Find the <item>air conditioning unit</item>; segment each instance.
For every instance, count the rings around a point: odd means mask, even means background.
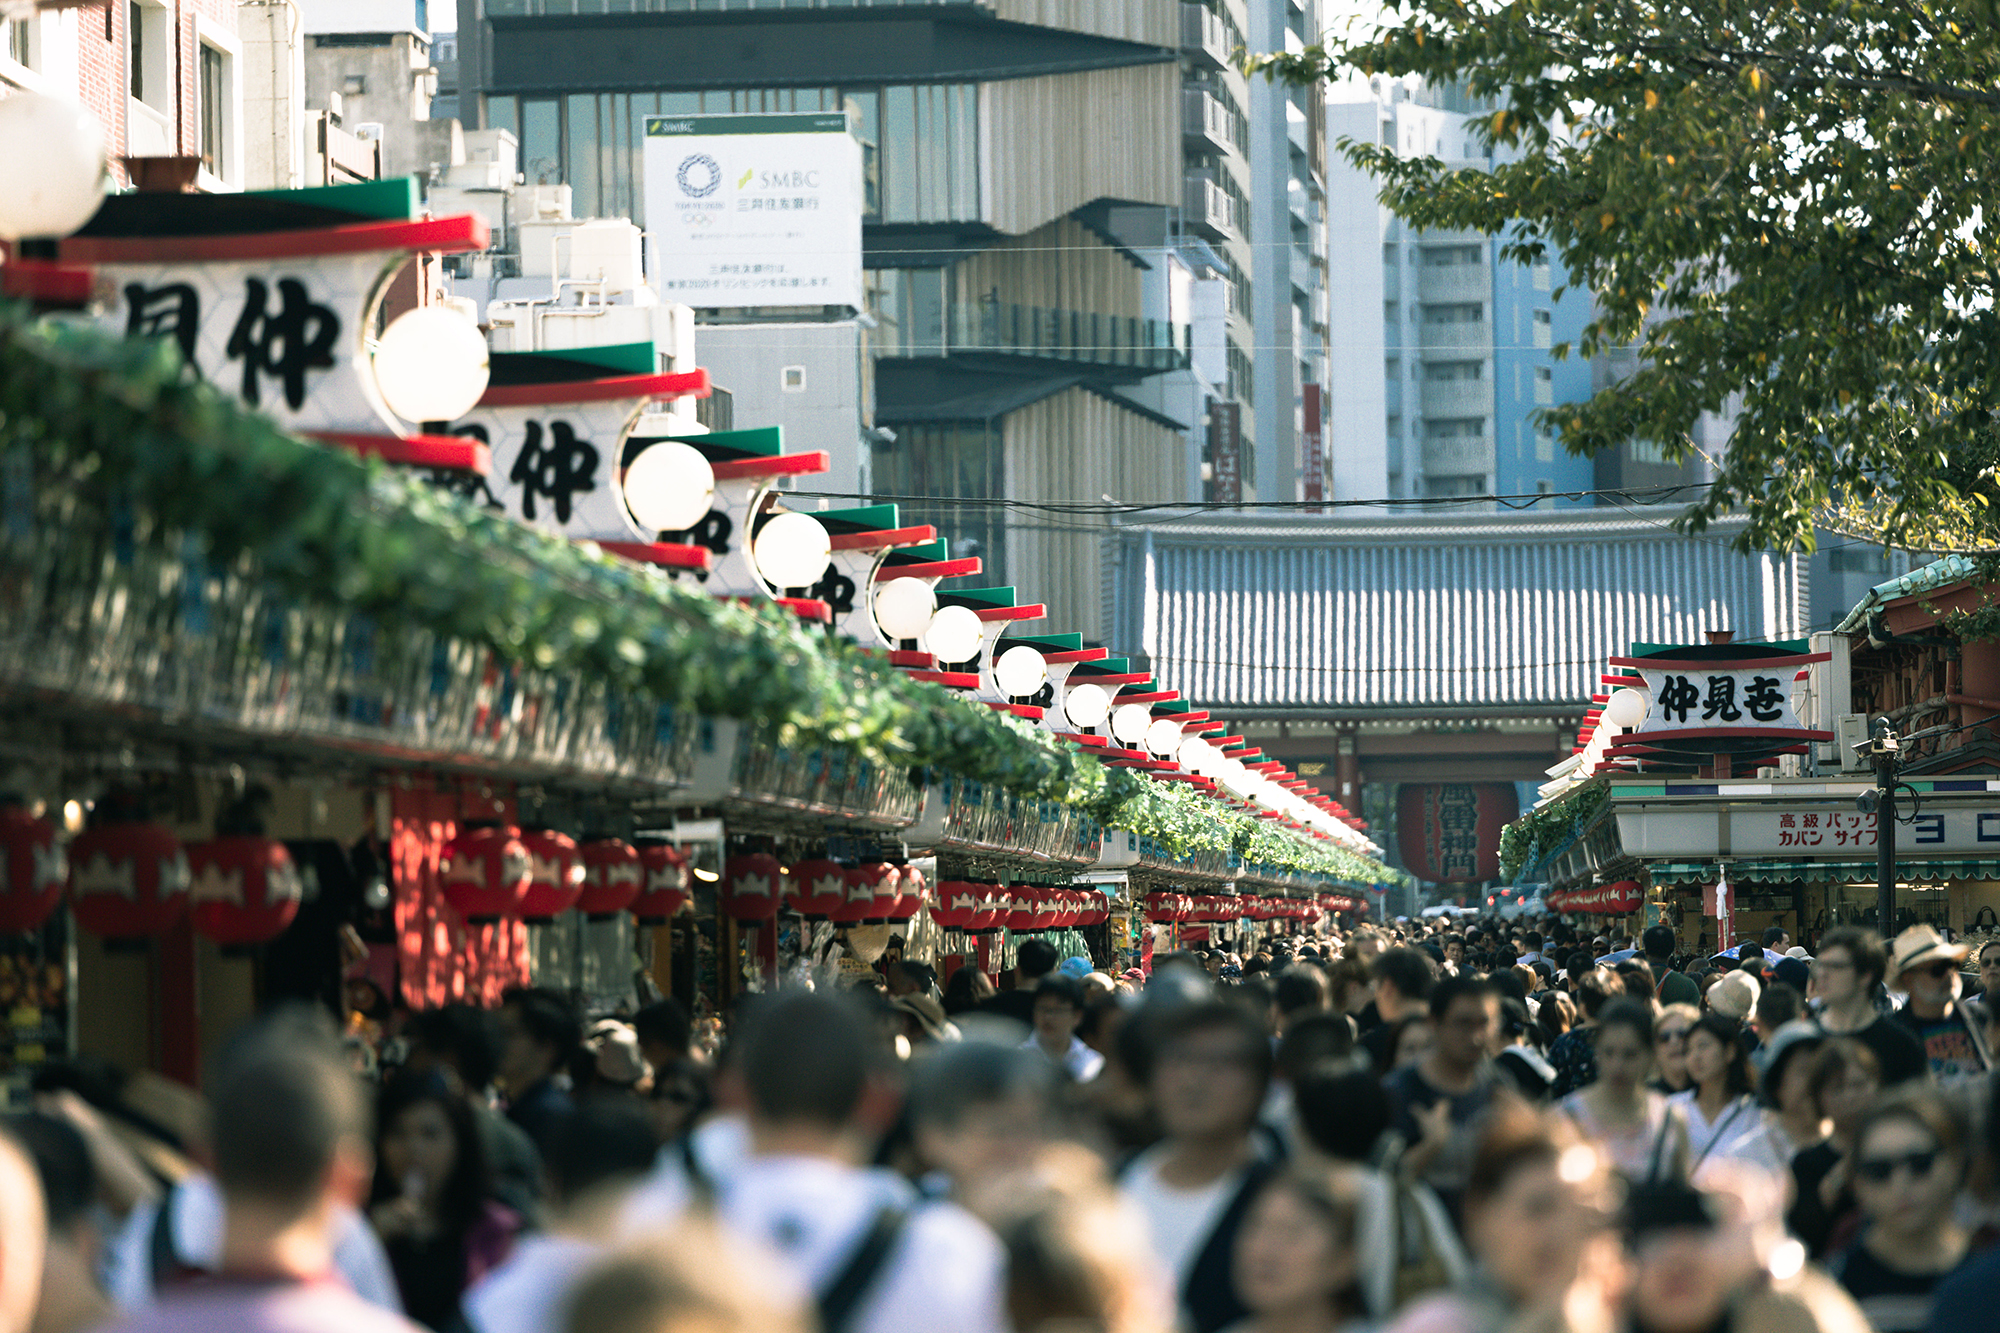
[[[1869,737],[1869,716],[1861,713],[1845,713],[1837,716],[1835,728],[1834,758],[1842,772],[1869,772],[1872,766],[1854,747],[1867,741]]]

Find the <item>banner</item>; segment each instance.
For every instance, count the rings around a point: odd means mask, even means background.
[[[1409,784],[1399,789],[1397,823],[1400,849],[1405,867],[1422,879],[1435,882],[1467,882],[1495,879],[1499,873],[1499,844],[1501,829],[1518,815],[1519,807],[1515,787],[1509,783],[1479,784]]]
[[[1302,388],[1302,498],[1310,504],[1324,499],[1325,481],[1324,430],[1321,385],[1307,382]],[[1323,512],[1318,506],[1307,508],[1308,513]]]
[[[1636,911],[1642,906],[1644,899],[1643,891],[1637,882],[1628,880],[1574,891],[1567,895],[1564,910],[1607,915],[1622,915]]]
[[[1241,403],[1210,398],[1209,402],[1207,427],[1211,472],[1211,500],[1228,505],[1242,501]]]
[[[664,298],[699,308],[830,305],[863,308],[861,221],[865,205],[861,148],[844,113],[794,115],[650,116],[645,121],[644,191],[653,276]]]

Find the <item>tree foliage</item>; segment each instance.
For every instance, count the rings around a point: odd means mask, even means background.
[[[1739,413],[1716,483],[1679,521],[1690,532],[1729,512],[1749,515],[1743,547],[1810,548],[1815,521],[1830,517],[1888,543],[1933,546],[1994,534],[1995,405],[2000,395],[2000,320],[1992,306],[1996,246],[1983,220],[2000,202],[2000,14],[1989,0],[1407,0],[1368,28],[1298,53],[1251,61],[1290,82],[1380,74],[1460,87],[1483,109],[1469,124],[1497,161],[1489,173],[1350,140],[1342,150],[1383,182],[1383,201],[1413,226],[1501,234],[1503,257],[1534,263],[1552,252],[1597,305],[1571,356],[1634,345],[1640,369],[1593,399],[1544,413],[1572,453],[1591,455],[1631,439],[1656,442],[1682,458],[1701,412]]]

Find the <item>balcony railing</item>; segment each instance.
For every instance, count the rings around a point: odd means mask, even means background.
[[[1184,225],[1190,230],[1214,240],[1230,239],[1240,234],[1237,200],[1215,182],[1204,177],[1194,176],[1185,181],[1183,209]]]
[[[1181,7],[1182,19],[1181,51],[1197,66],[1220,70],[1228,66],[1232,52],[1227,27],[1221,16],[1202,5],[1183,3]]]
[[[952,306],[949,322],[950,352],[975,352],[1125,368],[1154,373],[1183,368],[1188,364],[1189,337],[1187,327],[1164,321],[1072,310],[980,302]]]
[[[1225,104],[1213,94],[1201,88],[1184,88],[1183,93],[1183,138],[1194,146],[1218,152],[1227,152],[1239,147],[1233,115]]]

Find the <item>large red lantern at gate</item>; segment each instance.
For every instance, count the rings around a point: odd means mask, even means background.
[[[190,874],[187,856],[179,839],[164,826],[140,819],[102,822],[78,835],[69,847],[71,901],[79,925],[92,933],[109,940],[136,940],[163,934],[187,909]]]
[[[775,857],[765,853],[751,853],[728,858],[723,877],[722,907],[725,914],[738,922],[753,923],[774,920],[779,912],[783,875],[781,866]]]
[[[579,855],[583,868],[583,888],[575,906],[589,918],[598,919],[615,915],[628,909],[641,892],[644,874],[640,852],[628,843],[618,838],[598,837],[587,839],[580,844]]]
[[[276,937],[295,919],[303,899],[303,881],[284,843],[260,834],[238,834],[189,845],[186,852],[191,873],[190,896],[194,928],[204,936],[226,947],[241,947],[264,943]]]
[[[0,933],[23,933],[38,929],[55,910],[68,876],[66,858],[52,821],[34,817],[22,802],[10,801],[0,804]]]
[[[532,867],[529,853],[514,829],[494,824],[467,825],[443,847],[438,874],[443,895],[469,924],[489,924],[507,917],[518,917],[531,880]]]
[[[663,839],[647,838],[637,842],[642,874],[642,889],[629,906],[636,920],[643,925],[661,925],[687,906],[691,898],[689,864],[685,855]]]
[[[834,920],[839,918],[847,903],[846,871],[834,861],[823,859],[796,862],[792,868],[791,886],[787,893],[787,901],[800,915],[811,920]]]
[[[521,915],[528,921],[546,923],[574,907],[583,893],[585,869],[577,843],[569,836],[553,829],[537,828],[524,832],[520,839],[530,858],[530,884],[522,898]]]
[[[1519,815],[1517,792],[1511,783],[1405,784],[1398,793],[1398,837],[1405,866],[1420,879],[1437,882],[1471,882],[1498,878],[1500,831]]]

